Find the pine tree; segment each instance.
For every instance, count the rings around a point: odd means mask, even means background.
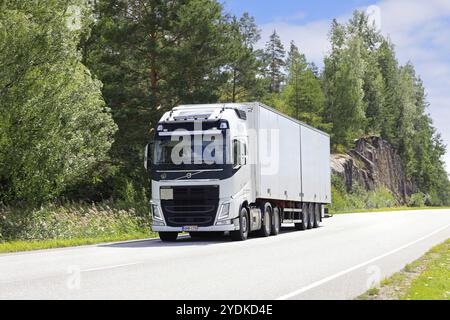
[[[259,66],[259,62],[255,51],[254,46],[260,38],[260,32],[256,26],[254,18],[245,13],[239,20],[234,16],[229,28],[230,35],[229,37],[230,41],[228,50],[222,54],[228,54],[230,63],[224,68],[227,80],[222,89],[221,100],[226,102],[247,101],[255,100],[256,96],[260,96],[263,89],[257,76]]]
[[[268,90],[271,94],[280,92],[282,84],[284,80],[284,70],[285,64],[284,60],[286,53],[283,45],[279,36],[275,30],[266,44],[265,51],[265,56],[267,63],[267,75],[270,80],[270,84]]]
[[[307,67],[307,63],[305,55],[300,53],[298,48],[292,40],[290,46],[290,50],[285,64],[288,70],[288,86],[285,91],[285,98],[289,107],[295,111],[291,114],[298,119],[300,118],[300,112],[305,110],[301,110],[303,106],[301,106],[300,97],[300,91],[302,87],[301,79]]]
[[[384,105],[381,114],[381,135],[395,146],[398,146],[397,132],[398,122],[400,115],[400,111],[399,106],[401,105],[400,96],[401,91],[400,86],[399,69],[393,45],[388,40],[384,40],[381,45],[378,51],[378,63],[380,67],[380,71],[383,78],[384,94]]]
[[[363,44],[362,39],[358,36],[353,36],[343,42],[341,37],[345,35],[341,33],[342,27],[335,23],[331,34],[332,48],[335,48],[326,59],[325,64],[324,78],[327,97],[327,112],[333,125],[333,145],[337,145],[350,146],[356,138],[360,137],[364,130],[366,121],[364,95],[363,84],[364,86],[364,75],[366,66],[363,57]]]

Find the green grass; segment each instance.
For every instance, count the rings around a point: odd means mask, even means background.
[[[339,214],[358,213],[375,212],[396,211],[407,211],[428,210],[435,210],[446,209],[450,209],[450,207],[392,207],[390,208],[378,208],[362,209],[342,210],[334,211],[330,211],[330,214]]]
[[[414,280],[404,296],[403,299],[410,300],[450,300],[450,239],[443,244],[432,249],[428,254],[431,258],[425,270]]]
[[[450,300],[450,238],[447,241],[433,248],[419,259],[405,266],[403,270],[394,274],[390,277],[382,280],[379,287],[372,288],[356,299],[362,300],[371,300],[375,299],[388,300]]]
[[[107,236],[91,238],[60,239],[48,240],[26,241],[13,241],[0,243],[0,253],[8,253],[15,252],[36,250],[68,247],[97,244],[104,243],[122,241],[145,239],[157,237],[157,233],[149,232],[147,233],[126,234],[114,236]]]
[[[375,296],[379,294],[379,288],[374,287],[374,288],[369,289],[367,292],[368,295],[371,296]]]

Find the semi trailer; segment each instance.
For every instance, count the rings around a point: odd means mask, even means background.
[[[161,241],[175,241],[181,232],[188,232],[194,237],[213,232],[227,232],[234,241],[245,241],[253,232],[266,237],[279,234],[282,224],[294,225],[297,230],[317,229],[325,215],[325,206],[331,202],[330,141],[329,135],[263,104],[249,103],[194,105],[179,106],[164,114],[155,129],[154,142],[147,149],[145,162],[151,176],[151,200],[152,230],[159,233]]]

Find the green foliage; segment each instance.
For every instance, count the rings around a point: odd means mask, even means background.
[[[333,143],[349,146],[357,138],[361,136],[365,127],[366,117],[365,113],[366,107],[364,100],[363,80],[366,67],[366,63],[363,58],[363,42],[361,38],[357,36],[352,36],[347,41],[344,46],[340,48],[330,56],[325,59],[325,63],[324,78],[327,96],[327,102],[329,118],[333,124]]]
[[[330,210],[334,212],[363,209],[367,209],[390,208],[395,207],[398,203],[393,195],[387,188],[381,187],[374,190],[368,191],[357,183],[354,183],[353,190],[348,191],[343,179],[339,176],[334,174],[332,176],[332,203],[330,206]]]
[[[146,216],[137,214],[136,209],[132,208],[125,208],[112,202],[105,202],[96,204],[74,203],[69,203],[58,205],[49,203],[36,208],[27,206],[0,206],[0,233],[2,237],[0,241],[30,240],[69,239],[111,237],[121,235],[143,233],[150,229],[150,219],[147,207]]]
[[[389,190],[385,188],[381,187],[377,189],[368,193],[366,202],[367,204],[367,208],[391,208],[397,205],[397,202],[395,198]]]
[[[221,93],[220,100],[224,102],[235,102],[242,101],[244,102],[256,100],[264,94],[264,89],[265,81],[258,76],[262,66],[258,51],[254,50],[254,46],[260,38],[260,32],[255,23],[254,18],[245,13],[240,19],[233,17],[228,28],[228,44],[229,46],[223,55],[227,56],[228,63],[223,68],[223,74],[226,78],[225,82],[220,88]]]
[[[409,205],[413,207],[421,207],[425,206],[426,200],[427,202],[427,197],[424,193],[420,192],[414,194],[412,194],[409,200]]]
[[[0,17],[1,30],[6,30],[0,39],[0,64],[2,71],[0,75],[0,111],[2,116],[0,122],[0,200],[38,202],[59,196],[63,191],[81,181],[95,177],[97,166],[108,159],[107,155],[112,143],[112,137],[116,128],[101,95],[101,84],[92,78],[90,72],[81,64],[76,45],[79,33],[68,27],[68,5],[79,4],[79,1],[68,1],[63,4],[57,1],[22,3],[24,2],[4,2]]]
[[[406,175],[413,183],[416,188],[427,195],[426,205],[444,205],[449,203],[449,181],[442,158],[445,153],[445,148],[440,137],[437,133],[427,112],[428,104],[422,81],[416,74],[413,65],[409,63],[401,67],[397,60],[394,45],[382,36],[370,22],[364,13],[356,11],[347,24],[340,24],[334,21],[330,32],[331,52],[325,59],[325,68],[323,72],[324,89],[327,101],[324,117],[332,123],[332,139],[333,149],[343,151],[341,147],[352,147],[353,140],[364,134],[379,135],[395,147],[402,159],[406,170]]]
[[[280,93],[282,83],[284,79],[283,69],[285,65],[284,59],[286,54],[284,47],[279,36],[275,29],[266,45],[264,53],[264,58],[266,62],[266,70],[268,79],[270,79],[268,90],[269,93]]]
[[[326,124],[323,118],[326,99],[322,88],[320,79],[308,65],[305,55],[300,52],[295,44],[292,41],[290,51],[286,63],[289,69],[287,84],[284,88],[281,95],[284,103],[283,112],[293,117],[325,131],[330,131],[330,124]]]

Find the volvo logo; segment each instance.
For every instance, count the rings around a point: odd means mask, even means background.
[[[186,177],[187,179],[191,179],[192,177],[192,173],[187,173]]]

